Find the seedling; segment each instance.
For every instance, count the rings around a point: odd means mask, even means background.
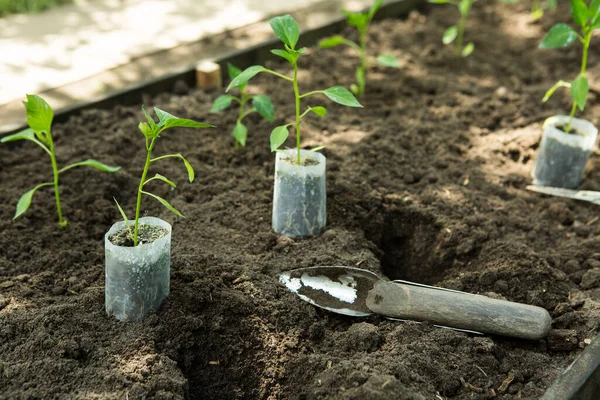
[[[147,155],[137,194],[134,229],[132,234],[128,224],[129,220],[124,211],[115,198],[115,201],[121,214],[124,219],[134,245],[137,246],[139,241],[139,221],[141,206],[142,195],[147,195],[157,200],[169,210],[178,216],[183,218],[182,214],[164,199],[156,195],[144,190],[145,185],[153,181],[158,180],[163,182],[174,188],[176,184],[167,178],[157,173],[154,177],[147,179],[147,176],[150,164],[168,158],[177,158],[182,160],[187,170],[190,184],[194,180],[195,174],[191,164],[180,154],[170,154],[152,158],[152,154],[157,140],[165,130],[174,127],[201,128],[211,128],[215,126],[205,123],[198,122],[188,119],[179,118],[155,107],[154,110],[159,120],[157,124],[142,105],[142,110],[148,122],[142,122],[137,126],[145,138]]]
[[[273,122],[274,116],[274,108],[269,97],[265,95],[249,95],[246,91],[246,82],[237,86],[240,92],[240,97],[229,95],[223,95],[218,97],[212,105],[211,112],[216,112],[224,110],[230,107],[231,103],[235,101],[239,104],[239,108],[237,121],[232,133],[235,139],[235,148],[237,149],[239,144],[245,148],[247,136],[247,128],[241,121],[251,113],[256,112],[269,122]],[[241,74],[241,70],[231,64],[228,64],[228,71],[231,81]],[[246,104],[252,99],[252,107],[246,111]]]
[[[2,138],[0,142],[3,143],[21,140],[28,140],[33,142],[40,146],[50,157],[53,174],[53,181],[42,183],[36,186],[22,195],[18,201],[15,214],[13,220],[18,218],[29,209],[33,196],[38,189],[45,187],[53,186],[55,195],[55,200],[60,228],[67,226],[67,220],[63,218],[60,199],[59,186],[59,175],[73,168],[81,166],[87,166],[95,168],[105,172],[117,172],[121,167],[112,167],[92,159],[74,163],[59,170],[55,154],[55,146],[51,131],[51,127],[54,115],[53,110],[45,100],[36,95],[27,95],[27,101],[22,102],[26,109],[28,128],[17,133]]]
[[[540,19],[544,14],[545,10],[553,11],[556,10],[557,4],[557,0],[547,0],[543,5],[541,0],[533,0],[531,11],[531,16],[533,20]]]
[[[269,73],[293,84],[295,104],[295,122],[279,126],[273,129],[270,136],[270,144],[272,152],[278,151],[289,136],[289,127],[294,125],[296,134],[297,164],[302,165],[300,153],[301,133],[301,119],[309,113],[312,112],[321,117],[325,116],[327,112],[326,108],[321,106],[312,107],[308,106],[305,112],[301,113],[301,99],[317,94],[323,94],[333,101],[339,104],[352,107],[362,107],[350,91],[340,86],[334,86],[324,90],[318,90],[300,94],[298,83],[298,59],[306,49],[305,47],[295,49],[299,38],[299,28],[297,22],[289,14],[270,19],[270,25],[276,36],[284,43],[284,49],[272,49],[272,53],[287,60],[293,68],[293,77],[287,76],[258,65],[249,67],[232,80],[228,87],[227,91],[234,87],[238,87],[244,84],[259,73]],[[317,147],[314,151],[323,147]]]
[[[475,47],[474,43],[470,42],[463,46],[465,29],[469,13],[473,5],[478,0],[428,0],[429,3],[438,4],[453,4],[459,9],[460,16],[459,24],[451,26],[445,30],[442,40],[443,44],[447,45],[455,43],[455,51],[457,56],[467,57],[474,51]],[[513,4],[518,2],[520,0],[499,0],[505,3],[509,3]]]
[[[347,17],[347,24],[358,29],[359,37],[359,43],[350,40],[338,35],[323,39],[318,45],[322,48],[331,48],[340,45],[346,45],[356,50],[360,56],[360,64],[356,70],[356,84],[351,84],[351,89],[354,94],[358,96],[364,95],[366,80],[365,76],[368,63],[366,48],[366,41],[368,28],[374,16],[383,3],[383,0],[376,0],[369,10],[365,12],[352,13],[346,10],[341,10]],[[399,68],[399,61],[392,55],[386,54],[384,55],[379,55],[376,59],[378,63],[386,67],[395,68]]]
[[[569,122],[564,130],[565,133],[570,133],[571,127],[576,110],[583,111],[585,107],[589,90],[589,85],[586,75],[588,53],[593,31],[600,28],[600,0],[593,0],[589,6],[582,0],[571,0],[571,12],[573,20],[581,29],[580,34],[567,24],[561,23],[554,25],[545,36],[538,48],[560,48],[568,46],[578,40],[583,44],[583,51],[580,72],[576,78],[571,82],[560,80],[551,88],[547,91],[541,102],[545,102],[552,96],[559,87],[564,87],[569,89],[573,102],[570,114]]]

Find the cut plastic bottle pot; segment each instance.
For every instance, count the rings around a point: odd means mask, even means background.
[[[147,224],[160,227],[168,230],[166,235],[152,242],[134,247],[117,246],[110,241],[110,237],[124,228],[126,222],[122,221],[114,224],[105,236],[105,306],[107,314],[115,316],[118,320],[126,322],[137,322],[142,320],[150,310],[157,310],[170,292],[170,249],[172,228],[170,224],[158,218],[150,217],[139,218],[140,225]],[[134,221],[129,221],[129,225],[133,228]]]
[[[585,167],[592,149],[596,141],[598,130],[591,122],[581,119],[574,118],[571,127],[578,133],[574,134],[567,134],[556,127],[566,126],[570,117],[563,114],[546,119],[543,127],[544,131],[532,173],[533,181],[535,185],[576,189],[580,184],[583,178]]]
[[[280,235],[288,237],[297,237],[312,236],[318,234],[325,228],[326,222],[326,157],[319,153],[301,149],[301,158],[310,160],[307,165],[297,165],[297,150],[293,149],[276,153],[274,193],[272,221],[273,230]]]

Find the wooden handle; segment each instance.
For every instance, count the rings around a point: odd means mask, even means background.
[[[369,293],[366,301],[367,307],[376,313],[391,317],[420,321],[425,321],[454,328],[477,331],[485,333],[534,340],[546,337],[551,327],[551,317],[544,308],[501,300],[496,300],[485,296],[427,288],[391,282],[378,282]]]

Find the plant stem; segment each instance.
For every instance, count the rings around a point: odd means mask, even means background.
[[[472,5],[472,1],[468,1],[467,5],[465,10],[460,10],[461,14],[458,30],[458,35],[456,45],[456,55],[460,55],[463,47],[464,33],[465,28],[469,11]]]
[[[585,76],[587,67],[588,53],[592,35],[592,30],[588,28],[585,28],[584,33],[583,53],[582,58],[580,73],[581,76]],[[570,133],[571,126],[573,121],[577,106],[577,102],[574,102],[571,111],[568,124],[567,125],[565,133]]]
[[[244,114],[245,105],[249,98],[245,92],[245,90],[241,90],[241,98],[239,102],[240,104],[237,121],[236,125],[241,122],[245,115]],[[239,146],[239,143],[236,137],[235,140],[235,149],[237,150]]]
[[[359,82],[359,91],[358,96],[360,97],[364,95],[366,82],[366,76],[365,78],[367,64],[366,59],[366,26],[360,33],[360,56],[361,60],[360,69],[362,70],[362,74],[363,78],[361,82]]]
[[[59,227],[66,227],[67,221],[63,220],[61,205],[60,201],[59,186],[59,174],[55,155],[55,151],[53,142],[52,137],[49,132],[47,136],[50,153],[51,162],[53,171],[55,199],[59,221]]]
[[[295,129],[296,131],[297,158],[297,164],[301,165],[300,140],[301,139],[300,124],[301,119],[300,112],[300,96],[298,86],[297,76],[298,70],[297,64],[295,61],[292,65],[294,69],[293,81],[294,93],[295,97],[296,117]]]
[[[139,220],[141,205],[142,194],[142,190],[144,185],[151,161],[151,157],[156,138],[153,138],[151,142],[149,147],[147,151],[147,156],[142,176],[140,182],[137,195],[136,208],[135,220],[134,225],[134,246],[137,246],[139,242],[138,234],[139,230]]]

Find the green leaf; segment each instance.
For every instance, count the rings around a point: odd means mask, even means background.
[[[30,128],[27,128],[17,133],[3,137],[0,139],[0,143],[12,142],[13,141],[24,140],[37,141],[34,131]]]
[[[252,98],[253,105],[257,112],[264,118],[269,122],[273,122],[274,118],[274,107],[269,97],[265,95],[257,95]]]
[[[589,86],[587,78],[582,75],[580,75],[572,81],[570,89],[571,94],[574,101],[577,105],[580,111],[583,111],[585,107],[589,90]]]
[[[252,66],[248,68],[241,73],[236,78],[231,81],[226,91],[227,92],[233,87],[237,87],[248,82],[252,78],[259,73],[267,70],[263,66],[257,65],[256,66]]]
[[[473,1],[474,0],[460,0],[460,4],[459,2],[458,7],[460,13],[462,16],[466,16],[468,13],[472,5]]]
[[[278,148],[285,142],[289,135],[289,133],[287,125],[283,125],[277,127],[272,130],[270,137],[270,144],[272,152],[277,151]]]
[[[240,122],[237,122],[236,126],[235,126],[233,131],[233,135],[237,142],[241,144],[244,148],[246,145],[247,133],[247,129],[245,125]]]
[[[381,6],[383,2],[383,0],[375,0],[373,4],[370,8],[368,14],[368,20],[371,21],[374,16]]]
[[[344,88],[340,86],[335,86],[327,89],[323,92],[328,98],[337,103],[343,105],[351,107],[358,107],[362,108],[363,107],[357,100],[351,92]]]
[[[319,47],[322,48],[330,48],[335,47],[344,43],[347,40],[343,37],[338,35],[334,36],[332,36],[324,39],[319,42]]]
[[[316,152],[321,150],[325,148],[325,146],[323,145],[321,146],[319,146],[309,150],[311,152]]]
[[[430,3],[435,4],[446,4],[450,2],[450,0],[426,0]]]
[[[153,162],[163,159],[168,158],[177,158],[181,159],[184,163],[188,173],[189,181],[191,184],[195,178],[195,174],[193,169],[190,163],[179,153],[175,154],[172,154],[161,156],[150,160]]]
[[[554,86],[547,91],[543,99],[542,98],[542,102],[547,102],[550,98],[555,92],[559,87],[563,87],[570,88],[571,84],[562,80],[559,80]]]
[[[386,54],[382,55],[377,56],[377,61],[380,65],[391,68],[399,68],[400,64],[398,60],[392,55]]]
[[[164,121],[163,129],[162,130],[173,127],[201,128],[214,128],[215,126],[205,123],[198,122],[188,119],[177,118],[173,118]]]
[[[52,109],[46,101],[37,95],[31,95],[27,94],[27,101],[22,102],[26,108],[27,122],[30,128],[37,132],[41,132],[50,133],[54,114]]]
[[[125,213],[123,209],[118,202],[114,196],[113,199],[115,202],[122,217],[125,223],[127,228],[129,229],[129,224],[128,222],[129,220]]]
[[[589,18],[591,21],[592,26],[599,19],[600,15],[600,0],[593,0],[590,5],[589,8]]]
[[[164,122],[171,119],[175,119],[178,118],[171,114],[156,107],[154,107],[154,110],[156,114],[159,119],[159,123],[158,126],[162,126]]]
[[[558,48],[565,47],[573,43],[577,38],[577,34],[570,26],[563,23],[560,23],[553,26],[543,39],[538,48]]]
[[[150,139],[154,137],[154,133],[152,129],[147,122],[140,122],[138,126],[138,128],[143,134],[146,138]]]
[[[360,90],[358,86],[355,84],[351,84],[350,87],[351,91],[354,95],[358,95],[359,90]]]
[[[347,22],[349,25],[361,30],[365,29],[367,24],[368,24],[369,19],[368,18],[368,13],[353,13],[346,10],[342,10],[342,11],[347,17]]]
[[[571,12],[573,19],[576,23],[582,27],[586,26],[589,15],[589,11],[586,4],[583,0],[571,0]]]
[[[473,42],[469,42],[462,50],[461,53],[462,57],[468,57],[474,50],[475,46]]]
[[[315,107],[309,107],[311,111],[320,117],[324,117],[327,113],[327,109],[325,107],[321,106],[317,106]]]
[[[294,62],[294,58],[288,51],[280,49],[273,49],[269,51],[276,55],[285,59],[289,62],[292,63]]]
[[[152,117],[150,115],[146,110],[143,104],[142,106],[142,111],[145,116],[147,119],[148,123],[152,128],[154,130],[156,126],[156,124]]]
[[[52,186],[54,184],[51,182],[38,185],[32,189],[22,195],[19,200],[16,208],[16,212],[12,220],[18,219],[17,218],[27,211],[31,204],[32,198],[35,192],[40,188],[48,186]]]
[[[233,99],[233,96],[229,95],[224,95],[217,97],[214,102],[210,111],[212,113],[224,110],[228,108],[230,106]]]
[[[95,168],[100,170],[104,172],[109,172],[113,173],[119,171],[122,167],[113,167],[105,164],[93,159],[87,159],[87,160],[71,164],[59,170],[58,173],[62,173],[70,169],[81,166],[87,166]]]
[[[269,23],[276,36],[284,43],[288,45],[290,48],[294,49],[299,39],[299,29],[298,25],[296,21],[291,15],[287,14],[282,16],[276,17],[270,20]]]
[[[228,73],[230,80],[232,80],[236,78],[242,71],[238,68],[230,63],[227,63],[228,69]]]
[[[159,196],[156,195],[148,192],[142,191],[140,192],[154,198],[157,200],[164,206],[172,212],[180,217],[185,218],[181,213],[172,206],[164,199]]]
[[[176,187],[176,184],[164,176],[157,173],[155,176],[149,179],[145,182],[144,181],[144,185],[149,182],[153,180],[159,180],[165,183],[166,183],[172,187]]]
[[[447,45],[453,42],[456,38],[458,34],[458,30],[456,26],[451,26],[445,30],[442,40],[443,44]]]

